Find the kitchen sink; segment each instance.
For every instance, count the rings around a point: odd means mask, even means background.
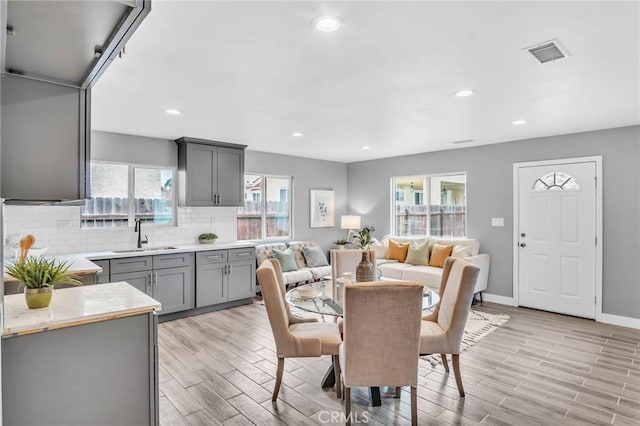
[[[115,250],[112,252],[121,254],[124,253],[148,252],[149,252],[165,250],[175,250],[179,248],[172,246],[162,246],[160,247],[139,248],[120,250]]]

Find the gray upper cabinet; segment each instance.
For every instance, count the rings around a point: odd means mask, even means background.
[[[80,205],[83,198],[90,198],[89,164],[90,156],[91,88],[115,58],[150,10],[150,0],[115,1],[29,1],[9,0],[5,3],[6,13],[0,13],[0,27],[8,32],[1,49],[3,69],[1,120],[1,196],[9,203],[36,203],[69,202]]]
[[[179,199],[180,205],[193,206],[243,206],[244,149],[247,145],[241,145],[184,137],[176,140],[178,144],[179,190]]]

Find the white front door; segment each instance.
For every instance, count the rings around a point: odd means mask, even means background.
[[[596,163],[590,161],[570,163],[519,167],[517,175],[518,203],[517,241],[518,247],[518,305],[587,318],[595,318],[596,271]]]

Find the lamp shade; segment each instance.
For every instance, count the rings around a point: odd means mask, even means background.
[[[361,226],[361,216],[355,215],[344,215],[342,216],[341,217],[341,229],[346,229],[350,230],[359,229]]]

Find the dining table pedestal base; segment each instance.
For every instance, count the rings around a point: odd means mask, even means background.
[[[333,388],[335,385],[335,379],[334,368],[332,364],[324,375],[321,384],[321,388],[326,389]],[[379,387],[369,387],[370,394],[371,406],[381,406],[381,396]]]

